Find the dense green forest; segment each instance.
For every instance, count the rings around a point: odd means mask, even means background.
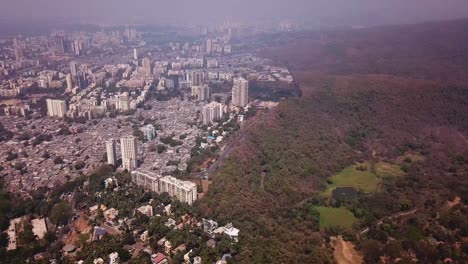
[[[443,34],[452,39],[468,40],[463,30],[468,25],[466,21],[456,21],[453,25],[445,23],[337,33],[318,52],[309,38],[299,37],[291,45],[304,47],[299,51],[289,46],[276,49],[275,59],[289,64],[302,91],[302,97],[283,100],[276,109],[270,111],[254,126],[249,127],[215,177],[208,193],[197,205],[202,214],[233,222],[241,231],[241,247],[235,263],[334,263],[333,250],[327,239],[338,234],[355,244],[367,263],[378,263],[383,258],[389,263],[440,263],[449,259],[457,263],[468,262],[468,180],[468,86],[459,83],[460,75],[449,73],[429,66],[441,60],[447,65],[455,65],[459,59],[468,56],[468,50],[459,46],[460,42],[444,45],[438,57],[435,51],[441,42],[421,37],[422,35]],[[380,173],[377,191],[361,192],[354,198],[337,198],[326,194],[334,176],[353,165],[371,175],[379,175],[375,170],[387,166],[403,171],[404,175],[395,177]],[[357,39],[362,50],[370,49],[370,55],[350,59],[348,52],[342,53],[338,47],[330,58],[309,63],[322,49],[354,44]],[[412,71],[400,72],[389,66],[383,69],[366,61],[377,61],[376,56],[392,58],[393,65],[407,66],[406,55],[412,53]],[[349,227],[328,225],[325,213],[348,215],[348,210],[358,220]],[[418,33],[414,36],[403,35],[399,40],[385,42],[387,36],[395,36],[404,29]],[[467,68],[459,64],[456,72],[466,72]],[[341,61],[348,66],[337,71]],[[294,57],[298,51],[302,54],[301,60]],[[369,168],[358,164],[370,164]],[[334,61],[332,66],[326,62]]]

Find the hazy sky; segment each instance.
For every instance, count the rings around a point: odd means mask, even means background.
[[[192,23],[203,23],[223,20],[227,17],[241,21],[273,18],[278,19],[294,18],[311,22],[338,22],[348,24],[387,23],[403,23],[464,17],[468,17],[468,0],[1,0],[0,18],[23,20],[52,19],[60,18],[74,21],[78,20],[92,22],[117,23],[160,23],[169,22]]]

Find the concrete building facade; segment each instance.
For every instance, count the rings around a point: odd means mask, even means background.
[[[109,139],[111,140],[106,141],[107,162],[107,164],[114,165],[116,165],[117,156],[116,149],[116,143],[114,139]]]
[[[122,165],[123,169],[125,169],[129,171],[132,171],[136,169],[138,165],[137,160],[137,141],[136,137],[132,136],[126,136],[121,138],[121,145],[122,161]]]
[[[59,117],[63,117],[66,115],[67,109],[66,102],[63,100],[46,99],[47,108],[47,112],[48,116],[55,117],[53,116]]]
[[[243,107],[247,106],[249,98],[248,93],[249,95],[249,85],[247,80],[241,77],[237,78],[235,78],[234,81],[232,91],[232,104],[237,107]]]

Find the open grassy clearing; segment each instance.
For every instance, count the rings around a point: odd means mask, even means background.
[[[357,222],[357,218],[353,214],[351,211],[344,207],[337,208],[321,206],[317,206],[312,208],[320,214],[320,228],[333,227],[341,226],[341,227],[349,229],[352,228],[353,224]]]
[[[367,162],[363,163],[359,163],[348,167],[343,170],[329,179],[330,183],[324,193],[327,196],[331,196],[333,190],[338,187],[352,187],[361,192],[368,193],[377,192],[379,185],[384,177],[399,177],[404,175],[404,174],[399,165],[382,162],[373,163]]]

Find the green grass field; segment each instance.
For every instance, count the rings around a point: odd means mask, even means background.
[[[352,212],[347,209],[343,207],[338,208],[319,206],[315,206],[317,207],[313,207],[320,215],[320,227],[323,228],[329,227],[340,226],[349,230],[356,221],[357,223],[357,219]]]
[[[339,173],[329,179],[333,183],[329,185],[323,195],[331,196],[333,190],[337,187],[352,187],[361,192],[367,193],[376,192],[378,189],[379,185],[384,177],[397,177],[405,175],[398,165],[383,162],[379,162],[372,165],[368,162],[363,163],[357,164],[348,167]],[[368,169],[363,171],[358,169],[360,166]]]
[[[386,163],[384,162],[379,162],[374,165],[374,167],[375,171],[378,177],[399,177],[404,175],[404,173],[401,169],[399,165]]]

